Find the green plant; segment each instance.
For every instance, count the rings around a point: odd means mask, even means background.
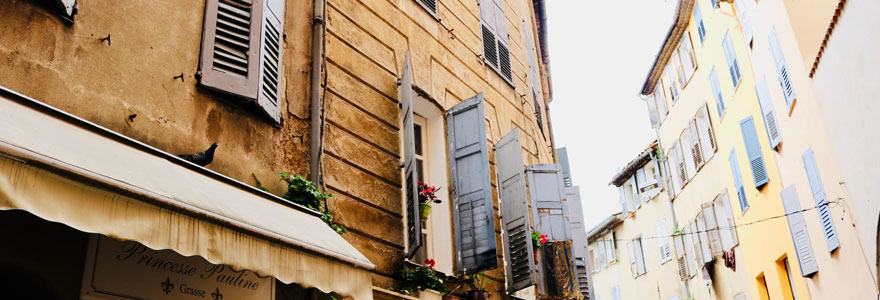
[[[428,263],[429,260],[426,260],[426,266],[408,266],[402,263],[397,269],[396,274],[401,280],[403,283],[402,289],[409,295],[409,291],[417,290],[422,291],[429,289],[444,293],[449,291],[443,281],[433,269],[433,264]]]
[[[321,192],[314,183],[299,175],[292,175],[286,172],[282,172],[278,174],[281,179],[288,183],[288,188],[283,198],[291,201],[321,214],[321,219],[336,232],[343,235],[347,230],[344,226],[335,223],[333,213],[327,206],[327,200],[332,197],[332,194]]]
[[[541,249],[542,245],[546,243],[547,241],[548,235],[536,231],[531,234],[532,241],[533,245],[533,248],[536,250]]]
[[[486,292],[486,285],[488,282],[483,272],[473,274],[469,275],[464,281],[471,286],[473,290]]]

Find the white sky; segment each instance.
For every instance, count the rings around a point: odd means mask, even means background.
[[[656,137],[648,119],[646,104],[638,96],[647,74],[672,22],[675,0],[632,0],[628,1],[572,0],[548,1],[547,6],[549,52],[553,87],[553,101],[550,105],[553,129],[557,147],[567,147],[571,168],[573,184],[580,186],[586,227],[588,231],[611,214],[620,211],[617,188],[607,185],[615,173],[644,149]]]

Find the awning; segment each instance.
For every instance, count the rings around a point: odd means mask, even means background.
[[[263,275],[272,276],[285,283],[293,283],[363,300],[372,299],[370,270],[376,268],[370,261],[311,212],[294,208],[283,199],[268,194],[214,172],[188,163],[166,153],[6,89],[0,86],[0,210],[21,209],[47,220],[62,223],[85,232],[98,233],[124,240],[134,240],[154,249],[171,249],[185,256],[198,255],[213,263],[248,269]]]

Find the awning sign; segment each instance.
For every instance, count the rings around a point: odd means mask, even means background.
[[[91,235],[83,279],[82,299],[178,299],[195,300],[199,299],[214,300],[274,300],[274,281],[273,277],[262,277],[248,270],[238,270],[226,265],[215,265],[198,256],[186,257],[171,250],[153,250],[135,241],[120,241],[101,235]]]

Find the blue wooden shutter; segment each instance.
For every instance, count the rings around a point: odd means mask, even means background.
[[[504,230],[503,242],[505,250],[507,281],[508,292],[514,292],[536,283],[535,265],[531,237],[531,227],[525,182],[525,177],[519,129],[515,127],[512,131],[503,137],[495,146],[495,154],[497,167],[499,192],[501,204],[502,225]]]
[[[731,150],[729,158],[729,162],[731,169],[732,175],[734,179],[736,192],[740,204],[741,212],[743,214],[748,207],[748,205],[741,174],[739,167],[738,160],[736,156],[735,150]]]
[[[811,243],[795,187],[793,185],[784,189],[781,193],[784,209],[800,267],[802,276],[810,276],[818,271],[818,266],[812,248]]]
[[[719,119],[722,117],[725,111],[725,105],[716,72],[714,66],[710,72],[709,77],[714,97],[715,97],[717,107],[717,111]]]
[[[825,236],[829,252],[833,252],[840,247],[840,244],[833,221],[833,217],[829,208],[820,176],[812,149],[810,147],[803,155],[803,160],[813,195],[823,231]]]
[[[755,83],[755,87],[758,99],[764,119],[765,127],[766,127],[771,148],[776,148],[781,141],[781,136],[780,129],[773,106],[772,100],[767,87],[766,80],[763,76]]]
[[[407,52],[402,72],[401,83],[399,90],[399,99],[401,106],[403,125],[404,175],[404,182],[406,202],[406,207],[405,214],[407,234],[406,257],[412,257],[422,245],[419,198],[417,181],[418,167],[416,162],[415,145],[414,120],[412,101],[413,94],[412,85],[412,76],[410,54],[411,53]]]
[[[789,71],[774,27],[769,34],[769,46],[775,62],[779,82],[787,104],[790,109],[796,97]]]
[[[736,55],[730,36],[729,32],[725,34],[722,45],[726,58],[728,65],[729,72],[732,80],[733,87],[737,87],[741,80],[741,74],[739,69],[738,62]]]
[[[568,218],[568,209],[564,200],[564,189],[562,177],[561,168],[558,164],[543,164],[541,165],[532,165],[527,168],[529,189],[533,210],[537,210],[535,215],[539,217],[536,226],[536,230],[548,235],[549,239],[553,240],[562,241],[572,239],[572,235]]]
[[[455,239],[456,259],[459,274],[471,274],[498,267],[492,198],[484,108],[483,94],[479,94],[456,105],[447,111],[447,124],[450,159],[450,194],[452,201]]]
[[[755,187],[760,188],[764,186],[769,180],[760,145],[754,123],[753,118],[750,116],[740,122],[742,133],[745,143],[750,165],[754,179]]]

